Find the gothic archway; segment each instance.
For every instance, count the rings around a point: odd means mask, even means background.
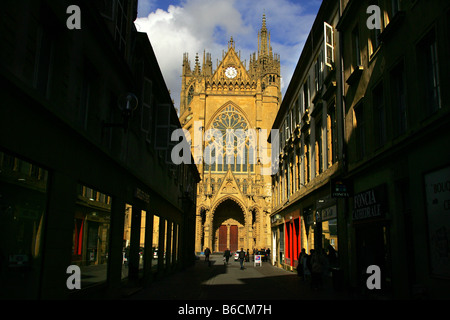
[[[234,252],[242,247],[246,248],[247,244],[245,240],[247,237],[247,225],[248,219],[246,218],[245,209],[238,201],[230,197],[226,197],[219,202],[212,211],[212,219],[211,240],[214,251],[222,252],[227,248]]]

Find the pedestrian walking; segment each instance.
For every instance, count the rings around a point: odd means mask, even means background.
[[[230,259],[231,254],[230,250],[227,248],[224,253],[224,258],[227,265],[228,265],[229,257]]]
[[[245,252],[243,248],[242,247],[239,253],[240,269],[243,270],[244,268],[244,266]]]
[[[251,261],[249,259],[249,249],[247,249],[245,260],[247,262]]]
[[[302,257],[303,275],[303,279],[305,282],[309,279],[311,278],[311,271],[310,267],[311,263],[310,264],[311,256],[309,255],[305,252],[304,256]]]
[[[209,257],[211,252],[209,248],[208,247],[204,250],[205,258],[205,263],[209,263]]]
[[[304,261],[303,261],[306,257],[306,252],[304,248],[302,248],[301,252],[300,252],[298,257],[297,272],[298,276],[304,279]]]
[[[337,257],[337,253],[333,246],[331,244],[329,245],[328,246],[328,259],[330,267],[335,267],[338,265],[337,261],[338,263]]]

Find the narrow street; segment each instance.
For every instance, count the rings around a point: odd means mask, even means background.
[[[149,288],[140,291],[126,298],[128,300],[247,300],[342,300],[355,299],[344,292],[333,290],[331,278],[324,279],[324,285],[322,289],[315,290],[311,289],[309,280],[304,281],[294,272],[290,272],[273,266],[268,262],[263,262],[261,266],[254,266],[252,261],[245,263],[244,270],[240,270],[239,262],[230,257],[229,265],[224,265],[221,255],[215,254],[210,257],[211,267],[206,263],[203,257],[196,261],[194,266],[184,271],[154,282]]]

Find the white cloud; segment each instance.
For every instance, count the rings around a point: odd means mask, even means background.
[[[268,28],[271,33],[271,42],[274,53],[280,54],[281,62],[282,90],[286,88],[291,77],[301,52],[302,48],[314,19],[314,15],[305,13],[303,6],[284,0],[258,0],[258,10],[255,10],[255,2],[248,0],[185,0],[177,6],[170,5],[167,10],[157,9],[146,17],[139,18],[135,21],[138,31],[147,33],[154,50],[168,88],[175,103],[175,108],[179,108],[181,81],[181,70],[183,53],[187,52],[193,68],[196,53],[198,53],[201,63],[204,50],[211,53],[214,69],[217,61],[222,59],[222,50],[227,50],[227,43],[232,35],[236,44],[236,49],[241,51],[241,58],[248,61],[250,54],[257,51],[258,40],[257,36],[262,24],[262,13],[266,14]],[[154,3],[148,5],[142,4],[142,8],[150,8]]]

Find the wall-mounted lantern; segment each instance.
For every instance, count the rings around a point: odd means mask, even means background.
[[[132,116],[133,111],[137,109],[138,104],[138,100],[136,96],[132,93],[127,93],[120,96],[118,100],[118,107],[121,111],[122,121],[121,123],[107,123],[102,120],[102,129],[109,127],[119,127],[123,128],[125,132],[128,130],[129,122]]]

